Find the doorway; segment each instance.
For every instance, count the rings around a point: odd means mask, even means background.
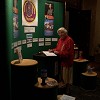
[[[89,49],[90,35],[90,30],[91,16],[91,10],[69,10],[69,26],[68,24],[69,28],[68,26],[69,33],[69,37],[70,35],[73,39],[76,45],[77,44],[78,45],[80,52],[82,49],[84,58],[87,58],[89,55]]]

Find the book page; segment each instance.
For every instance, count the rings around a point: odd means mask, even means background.
[[[57,55],[51,52],[47,51],[41,51],[47,56],[57,56]]]

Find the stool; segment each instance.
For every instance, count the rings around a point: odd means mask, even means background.
[[[90,73],[86,72],[85,73],[81,73],[81,87],[86,90],[95,90],[96,88],[97,77],[97,73],[95,72]]]
[[[57,100],[57,95],[58,87],[58,83],[55,79],[47,77],[47,79],[45,81],[46,85],[41,85],[42,81],[42,80],[39,76],[38,81],[34,86],[33,91],[33,98],[36,98],[34,99],[39,100],[41,97],[41,100]],[[54,84],[49,84],[52,83],[53,83],[54,81]]]

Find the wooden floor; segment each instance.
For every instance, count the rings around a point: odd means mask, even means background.
[[[70,96],[72,96],[76,98],[75,100],[100,100],[100,62],[98,61],[93,60],[89,62],[88,65],[91,65],[89,66],[94,67],[93,72],[94,70],[97,74],[97,82],[96,89],[94,90],[90,90],[92,91],[85,90],[81,88],[78,86],[72,85],[71,88],[71,92]],[[65,90],[64,88],[59,90],[61,91],[57,94],[60,95],[66,94],[67,96],[66,92],[66,88]]]
[[[100,100],[100,78],[97,78],[97,85],[95,90],[86,90],[81,88],[81,87],[73,85],[71,87],[70,94],[66,94],[66,89],[64,88],[60,89],[60,92],[57,94],[60,95],[60,96],[64,94],[67,95],[77,98],[74,100]],[[60,100],[59,98],[58,100]]]

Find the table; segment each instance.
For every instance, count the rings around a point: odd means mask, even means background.
[[[41,76],[41,69],[47,69],[47,73],[48,77],[51,77],[57,79],[58,75],[58,64],[59,66],[58,62],[59,64],[58,60],[58,56],[47,56],[42,52],[38,52],[40,53],[33,54],[33,59],[37,60],[38,62],[38,75]]]
[[[19,59],[18,59],[11,61],[11,79],[12,95],[12,99],[14,100],[18,100],[22,99],[22,100],[26,99],[29,100],[27,99],[31,100],[32,90],[31,92],[32,86],[32,85],[36,83],[38,80],[37,81],[38,73],[37,75],[38,71],[38,62],[36,60],[30,59],[23,59],[21,63],[20,64]]]
[[[74,59],[73,68],[73,85],[80,86],[81,74],[81,73],[86,71],[87,65],[89,61],[86,59]]]
[[[87,71],[83,73],[81,73],[81,87],[86,90],[95,90],[96,88],[97,77],[97,73],[95,72],[88,73]]]
[[[34,93],[33,94],[33,98],[34,96],[35,100],[39,100],[41,97],[41,100],[57,100],[58,87],[58,83],[55,79],[48,77],[47,78],[45,81],[46,83],[46,85],[41,85],[42,81],[42,80],[39,76],[38,78],[38,82],[34,85],[33,89],[35,89]]]

